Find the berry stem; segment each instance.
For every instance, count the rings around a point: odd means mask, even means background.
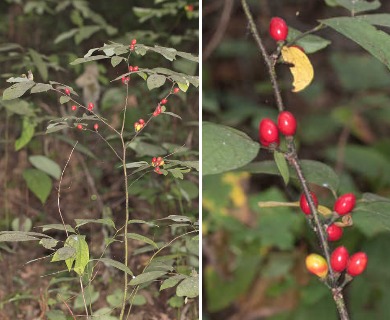
[[[306,180],[299,162],[299,160],[295,146],[293,137],[286,137],[288,152],[286,156],[289,163],[295,170],[309,205],[312,215],[308,219],[311,226],[319,239],[321,248],[329,267],[329,280],[333,298],[335,302],[341,320],[349,320],[348,312],[344,300],[342,289],[337,286],[337,278],[331,267],[330,260],[330,251],[325,232],[325,230],[321,222]],[[250,11],[248,4],[246,0],[240,0],[245,14],[248,21],[250,30],[266,64],[274,92],[277,107],[280,113],[284,110],[284,106],[273,62],[272,56],[269,56],[264,46]]]
[[[279,85],[277,81],[277,77],[271,60],[270,59],[257,30],[256,25],[254,21],[248,5],[246,0],[240,0],[247,19],[249,24],[250,31],[254,38],[256,43],[259,48],[267,67],[270,77],[277,105],[279,112],[282,112],[284,109],[283,101],[281,95]]]

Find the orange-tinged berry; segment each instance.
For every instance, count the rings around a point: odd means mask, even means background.
[[[311,254],[307,256],[305,261],[307,270],[321,278],[325,278],[327,276],[328,272],[328,266],[326,260],[321,256],[317,254]]]

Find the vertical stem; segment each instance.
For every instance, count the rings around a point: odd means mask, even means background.
[[[86,312],[87,319],[89,319],[89,317],[87,305],[85,297],[85,294],[82,282],[82,278],[80,275],[79,279],[80,281],[80,285],[82,293],[83,300],[85,308],[85,312]]]
[[[6,112],[5,135],[5,145],[4,143],[5,149],[5,161],[4,180],[3,184],[4,190],[4,203],[5,221],[6,227],[5,225],[6,230],[8,230],[10,225],[10,219],[8,207],[8,194],[7,175],[8,171],[9,151],[8,147],[9,139],[9,115],[7,110]]]
[[[122,145],[122,162],[124,178],[125,188],[125,214],[124,237],[124,251],[125,249],[124,255],[125,255],[124,259],[124,263],[127,267],[128,263],[128,239],[127,237],[128,233],[129,211],[129,201],[128,180],[128,176],[126,166],[126,146],[125,141],[123,136],[126,117],[127,106],[128,102],[128,83],[126,86],[126,100],[124,109],[123,114],[123,118],[122,125],[120,133],[120,137]],[[120,316],[119,320],[123,320],[126,305],[128,290],[128,276],[127,272],[124,272],[124,292],[123,299]]]

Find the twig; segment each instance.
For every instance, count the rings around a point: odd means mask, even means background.
[[[62,171],[59,183],[57,195],[57,202],[59,214],[63,225],[66,233],[67,238],[69,236],[68,233],[63,217],[61,210],[60,203],[61,188],[61,184],[63,179],[63,176],[67,167],[69,163],[73,153],[78,143],[78,141],[77,140],[75,144],[73,147],[65,165],[63,170]]]
[[[89,313],[88,315],[88,312],[87,304],[86,302],[84,288],[82,282],[82,278],[80,275],[79,279],[80,281],[80,285],[82,293],[83,300],[86,314],[88,320]]]

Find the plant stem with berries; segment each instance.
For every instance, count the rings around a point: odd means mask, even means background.
[[[288,151],[285,156],[291,167],[293,167],[296,172],[308,204],[311,214],[307,218],[318,238],[320,243],[320,246],[326,259],[327,265],[331,267],[330,259],[330,251],[325,230],[320,220],[318,212],[301,167],[295,146],[293,136],[286,136],[287,145]],[[254,38],[257,45],[266,64],[274,92],[276,103],[279,113],[283,112],[285,108],[283,102],[274,66],[275,66],[275,57],[268,54],[258,31],[246,0],[241,0],[242,7],[249,23],[250,31]],[[348,312],[344,300],[342,289],[337,283],[337,277],[332,268],[330,267],[328,276],[329,284],[331,288],[333,297],[341,320],[349,320]]]

